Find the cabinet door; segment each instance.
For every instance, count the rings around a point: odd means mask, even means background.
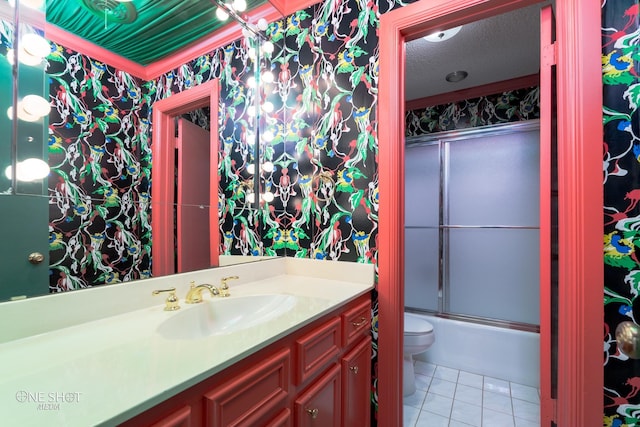
[[[214,427],[241,426],[252,427],[260,425],[269,425],[264,421],[272,417],[275,412],[286,408],[289,388],[289,367],[290,363],[289,350],[285,349],[266,359],[259,365],[247,371],[243,374],[212,390],[204,395],[205,407],[205,425]]]
[[[371,326],[371,304],[370,300],[367,300],[348,310],[342,314],[342,332],[343,346],[347,347],[354,343],[359,341],[362,337],[369,333]]]
[[[341,374],[339,365],[334,364],[329,370],[317,380],[312,383],[310,387],[295,400],[295,409],[296,427],[320,427],[339,426],[341,418]]]
[[[371,337],[365,337],[356,347],[343,357],[341,363],[343,375],[343,394],[342,399],[343,421],[342,425],[346,427],[365,426],[370,426],[370,408],[371,398],[370,394],[371,384]]]

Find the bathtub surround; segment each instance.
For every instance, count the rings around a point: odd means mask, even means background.
[[[481,375],[499,378],[532,387],[539,388],[540,373],[539,333],[515,330],[433,316],[416,314],[426,320],[433,325],[436,339],[433,345],[427,351],[413,356],[416,360],[463,370],[471,371]]]

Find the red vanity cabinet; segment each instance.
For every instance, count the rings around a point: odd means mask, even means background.
[[[366,294],[303,327],[210,377],[125,422],[121,426],[193,427],[202,426],[225,427],[288,427],[321,426],[368,427],[370,422],[371,356],[370,319],[371,305],[370,295]]]

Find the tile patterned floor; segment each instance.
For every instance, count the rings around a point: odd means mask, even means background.
[[[539,390],[533,387],[518,384],[503,380],[418,361],[415,365],[417,391],[413,395],[404,398],[403,413],[404,427],[540,427],[540,403]]]

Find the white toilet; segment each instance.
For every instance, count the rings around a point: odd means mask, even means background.
[[[416,391],[413,355],[424,352],[432,345],[435,340],[435,336],[432,325],[423,318],[409,313],[404,313],[404,320],[403,373],[403,395],[407,396],[412,394]]]

